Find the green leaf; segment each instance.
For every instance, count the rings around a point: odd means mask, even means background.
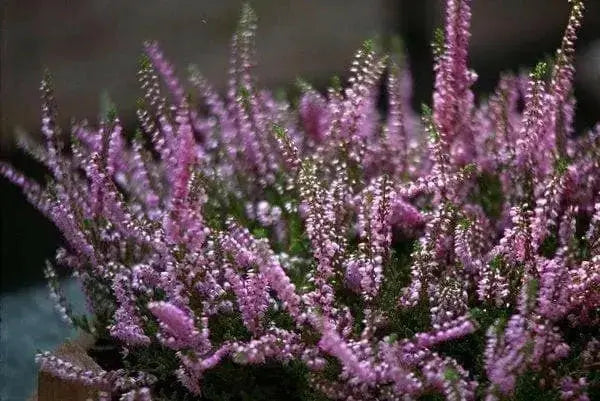
[[[441,56],[445,51],[445,34],[442,28],[439,27],[434,30],[433,39],[431,45],[434,57],[437,58]]]

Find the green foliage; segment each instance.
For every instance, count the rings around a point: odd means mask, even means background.
[[[236,312],[237,313],[213,315],[209,318],[210,338],[214,343],[219,344],[225,341],[246,341],[250,339],[250,334],[244,325],[240,314]]]
[[[272,308],[266,312],[266,320],[271,321],[275,324],[275,326],[285,330],[293,330],[295,324],[293,318],[289,314],[284,311],[280,309],[276,311]]]
[[[202,400],[219,401],[258,401],[285,400],[289,401],[324,400],[320,395],[309,387],[308,380],[308,371],[301,362],[295,362],[284,364],[270,362],[260,365],[240,365],[227,361],[208,371],[203,379],[203,395]]]
[[[238,34],[242,34],[245,30],[254,29],[258,19],[257,15],[252,7],[249,2],[244,2],[242,6],[242,10],[238,30]]]
[[[303,362],[297,361],[287,363],[269,362],[257,365],[242,365],[228,359],[213,369],[207,371],[202,381],[202,397],[193,396],[180,383],[175,374],[181,363],[173,351],[154,342],[148,347],[133,347],[125,357],[121,358],[118,345],[111,339],[97,341],[97,343],[88,353],[105,369],[114,369],[125,368],[130,371],[143,371],[155,376],[158,380],[153,386],[153,398],[162,401],[216,401],[253,400],[322,401],[327,400],[324,396],[310,387],[308,381],[309,373]],[[230,318],[214,320],[210,322],[212,340],[219,342],[223,340],[247,340],[250,336],[238,317],[232,314]],[[341,370],[336,359],[331,359],[326,368],[333,375],[337,376]],[[284,314],[280,313],[281,319],[277,322],[278,326],[285,327]]]
[[[548,78],[551,71],[551,69],[548,63],[549,62],[542,61],[544,62],[539,62],[534,69],[532,73],[533,77],[537,80],[542,81],[547,81]]]
[[[384,270],[384,279],[379,300],[379,306],[389,317],[387,326],[382,329],[382,335],[390,335],[391,337],[408,338],[417,333],[428,329],[430,325],[430,321],[428,305],[422,303],[408,310],[401,309],[398,304],[398,300],[401,294],[402,288],[409,284],[410,277],[411,253],[417,243],[412,239],[405,238],[400,235],[396,235],[396,240],[393,244],[393,250],[390,256],[390,262]]]
[[[244,108],[247,112],[250,112],[251,108],[251,95],[250,91],[247,87],[243,86],[239,86],[237,95],[241,100],[242,104]]]
[[[572,244],[577,251],[580,260],[588,260],[590,257],[591,250],[587,240],[585,240],[585,234],[588,229],[591,219],[591,218],[588,214],[580,212],[576,217],[576,232],[574,238],[575,243]]]
[[[444,53],[445,49],[445,37],[444,30],[439,27],[434,30],[433,39],[431,45],[434,58],[438,58]]]
[[[337,92],[341,90],[342,89],[342,85],[340,77],[336,75],[334,75],[331,79],[330,85],[333,90]]]
[[[370,53],[375,52],[376,47],[377,47],[376,41],[373,39],[368,39],[363,42],[362,48],[363,52],[367,54]]]
[[[525,372],[527,373],[518,376],[516,386],[514,399],[520,401],[528,400],[529,401],[558,401],[560,398],[558,392],[548,386],[539,385],[544,379],[542,375],[530,372]]]
[[[90,299],[90,304],[94,305],[94,320],[89,324],[90,328],[95,334],[96,338],[110,338],[107,328],[112,320],[115,310],[116,301],[114,298],[111,287],[107,281],[98,279],[92,280],[84,278],[83,283],[84,290]]]
[[[471,201],[480,205],[488,217],[494,219],[499,218],[503,209],[504,198],[502,190],[502,186],[498,176],[485,172],[483,172],[476,177],[477,184],[471,194]]]
[[[300,218],[296,213],[288,218],[288,228],[289,240],[288,253],[292,255],[304,255],[308,254],[310,247],[309,240],[307,236],[304,231],[302,222]]]
[[[155,376],[158,380],[153,387],[153,398],[162,401],[171,401],[180,400],[185,401],[198,400],[198,398],[191,395],[181,384],[175,375],[176,370],[179,368],[179,360],[172,351],[158,344],[154,343],[147,347],[140,347],[132,348],[126,357],[123,358],[123,367],[132,371],[144,371]]]
[[[269,236],[269,231],[267,228],[261,227],[255,227],[251,232],[254,237],[258,239],[264,238],[268,238]]]
[[[92,333],[92,324],[89,320],[87,316],[88,315],[83,314],[81,315],[71,315],[70,317],[73,323],[74,327],[87,333]]]
[[[342,368],[341,364],[338,359],[330,356],[325,356],[326,364],[323,373],[323,378],[330,380],[336,380],[342,372]]]
[[[435,144],[439,143],[442,138],[441,134],[434,120],[433,116],[433,112],[431,108],[426,104],[421,104],[421,119],[425,127],[426,134],[427,132],[429,142]]]
[[[140,57],[138,61],[138,66],[139,70],[144,71],[153,69],[152,63],[148,55],[144,53],[140,56]]]
[[[247,221],[244,209],[244,203],[239,199],[232,192],[225,190],[226,184],[213,177],[202,176],[198,175],[197,179],[204,190],[211,195],[207,202],[203,205],[203,217],[207,225],[212,228],[217,230],[225,228],[225,224],[228,218],[232,218],[242,224],[246,225]]]
[[[428,393],[430,394],[425,394],[420,397],[419,396],[419,401],[445,401],[446,399],[444,396],[438,393]]]
[[[296,88],[299,92],[304,93],[308,92],[314,89],[311,84],[302,78],[301,77],[297,77],[295,83]]]
[[[568,159],[564,157],[558,157],[555,161],[554,167],[556,174],[561,175],[565,174],[568,168],[570,163]]]
[[[43,71],[43,78],[42,83],[44,87],[47,91],[52,92],[54,89],[54,79],[52,74],[49,68],[44,66]]]
[[[273,129],[273,133],[274,132],[276,137],[283,140],[283,139],[287,138],[287,134],[284,128],[278,124],[274,124],[272,125]]]
[[[485,308],[474,308],[470,310],[470,317],[477,323],[478,327],[475,332],[462,338],[446,342],[438,346],[438,351],[442,354],[456,359],[461,366],[470,366],[469,372],[481,383],[485,383],[486,377],[484,366],[484,354],[486,343],[485,333],[490,325],[496,322],[502,322],[508,317],[509,312],[506,308],[487,307]]]
[[[558,237],[553,233],[545,237],[540,247],[540,252],[544,257],[548,258],[552,258],[556,252],[558,248]]]
[[[341,280],[335,288],[335,295],[339,302],[349,308],[351,313],[354,318],[353,331],[354,335],[359,335],[364,327],[363,323],[365,306],[360,297],[346,286]]]
[[[539,288],[539,282],[537,279],[533,278],[528,281],[527,286],[527,298],[528,300],[532,300],[536,298]]]

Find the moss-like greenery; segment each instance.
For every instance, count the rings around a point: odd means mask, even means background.
[[[472,192],[471,199],[473,202],[481,206],[488,217],[495,219],[499,218],[503,208],[504,196],[503,197],[501,182],[497,176],[489,173],[484,172],[476,177],[476,187]]]

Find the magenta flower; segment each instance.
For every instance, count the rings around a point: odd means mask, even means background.
[[[298,106],[259,87],[254,76],[256,16],[247,6],[234,36],[226,95],[220,96],[195,68],[190,71],[191,93],[155,42],[148,42],[138,77],[143,91],[136,111],[140,129],[134,135],[113,111],[94,124],[75,120],[69,137],[58,126],[50,78],[42,80],[42,147],[24,139],[19,144],[46,168],[51,177],[44,186],[1,162],[0,175],[21,188],[28,200],[59,228],[65,243],[46,270],[51,294],[63,319],[109,343],[121,370],[88,370],[46,352],[38,356],[40,368],[60,378],[98,386],[100,399],[142,400],[210,396],[219,380],[231,386],[270,365],[302,375],[299,385],[311,386],[303,395],[343,400],[414,400],[438,395],[448,400],[489,400],[528,399],[530,390],[566,400],[590,400],[600,387],[596,371],[600,363],[600,124],[584,135],[574,136],[574,44],[582,20],[583,0],[574,0],[561,47],[552,61],[539,64],[528,74],[502,76],[492,96],[478,100],[471,89],[477,77],[468,64],[471,15],[471,0],[447,0],[444,31],[434,42],[435,82],[431,109],[424,106],[421,118],[412,110],[409,69],[395,57],[380,55],[374,42],[366,42],[354,56],[348,80],[321,93],[303,83]],[[76,316],[61,291],[53,266],[71,269],[84,288],[93,320]],[[386,115],[380,116],[379,100],[387,100]],[[219,377],[234,371],[235,381]]]

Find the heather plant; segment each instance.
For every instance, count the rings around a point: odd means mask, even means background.
[[[64,319],[96,337],[97,346],[89,350],[102,367],[100,372],[86,371],[47,352],[38,356],[40,368],[62,378],[97,385],[100,399],[145,400],[251,400],[272,399],[415,400],[600,399],[600,125],[578,137],[573,134],[573,48],[583,11],[583,1],[573,1],[563,41],[555,56],[524,75],[503,75],[494,94],[478,102],[471,89],[477,75],[468,68],[470,0],[446,0],[445,28],[436,34],[433,103],[418,114],[411,109],[411,83],[408,68],[397,55],[381,56],[376,43],[366,42],[355,55],[347,83],[336,82],[323,94],[300,81],[298,101],[291,102],[259,88],[253,73],[256,17],[247,6],[233,40],[227,93],[222,98],[194,68],[189,72],[191,89],[187,91],[155,42],[146,44],[139,74],[143,94],[138,105],[139,130],[127,133],[113,108],[96,125],[76,121],[67,133],[59,128],[49,76],[42,81],[42,130],[45,146],[21,143],[52,175],[44,187],[2,163],[1,174],[22,188],[29,201],[58,226],[66,241],[46,270],[52,294]],[[71,270],[84,287],[91,318],[74,315],[61,292],[53,265]],[[384,115],[377,106],[382,97],[388,103]]]

